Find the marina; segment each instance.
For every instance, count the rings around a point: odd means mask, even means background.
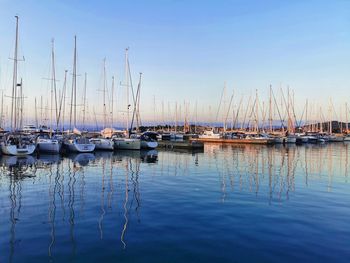
[[[256,0],[184,1],[80,1],[3,0],[0,9],[0,263],[48,262],[203,263],[226,262],[297,263],[350,262],[350,136],[349,19],[350,1],[260,1]]]

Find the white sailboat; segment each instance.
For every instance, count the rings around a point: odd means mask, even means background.
[[[91,143],[88,139],[82,136],[80,131],[78,129],[74,128],[73,130],[74,131],[69,133],[66,137],[64,141],[64,146],[68,152],[75,152],[82,153],[93,152],[95,149],[95,144]],[[76,128],[76,108],[77,104],[76,99],[76,75],[77,77],[76,70],[76,37],[75,35],[74,42],[74,50],[73,71],[72,94],[71,98],[70,123],[70,127],[72,127],[72,118],[73,120],[73,124]],[[73,107],[74,105],[74,109],[73,111]]]
[[[157,135],[159,135],[155,132],[145,132],[141,135],[140,139],[141,141],[141,148],[144,149],[154,149],[158,147]]]
[[[12,93],[11,100],[12,98],[11,109],[11,132],[4,136],[4,140],[1,144],[1,149],[2,153],[6,155],[23,156],[33,154],[36,148],[36,146],[31,137],[27,136],[22,133],[15,132],[19,130],[22,125],[23,103],[23,84],[22,79],[19,84],[18,81],[17,71],[18,55],[18,16],[15,16],[16,20],[16,35],[15,44],[14,59],[13,80]]]
[[[56,81],[55,66],[54,45],[54,40],[52,40],[52,44],[51,59],[52,66],[51,87],[51,92],[50,119],[51,123],[50,132],[49,134],[39,135],[37,139],[37,144],[38,150],[41,152],[58,153],[61,151],[62,142],[56,138],[52,137],[53,117],[53,108],[55,105],[56,113],[56,126],[58,125],[58,120],[57,122],[58,116],[57,112]],[[53,99],[55,99],[55,103],[53,103]],[[58,126],[56,129],[57,130]]]
[[[107,93],[106,86],[107,86],[106,79],[106,69],[105,65],[106,59],[104,59],[103,68],[103,91],[102,89],[103,95],[103,128],[105,128],[101,131],[101,135],[99,137],[90,139],[90,143],[94,144],[96,150],[104,150],[113,151],[114,149],[114,143],[111,139],[111,136],[107,137],[109,136],[104,137],[103,131],[106,131],[106,125],[107,121],[106,117],[107,113],[106,104],[106,91]],[[114,80],[113,78],[112,87],[112,91],[114,87]],[[86,79],[85,81],[85,91],[86,89]],[[113,110],[113,105],[112,107],[112,112]],[[112,99],[113,101],[113,97],[112,95]],[[112,128],[109,129],[113,130]]]
[[[89,142],[95,145],[95,149],[98,150],[106,150],[113,151],[114,149],[114,142],[110,139],[98,137],[99,138],[92,138],[88,141],[91,141]]]
[[[134,138],[114,138],[114,145],[115,149],[126,150],[140,150],[141,148],[141,143],[140,139]]]
[[[86,153],[93,152],[95,149],[95,144],[91,143],[88,139],[80,136],[73,136],[63,142],[68,152],[81,153]]]
[[[38,151],[46,153],[60,153],[62,144],[62,141],[55,137],[56,136],[43,135],[39,135],[36,140],[37,144]]]
[[[124,137],[120,136],[115,136],[113,137],[114,145],[115,149],[136,150],[140,150],[141,148],[141,143],[140,139],[136,138],[130,138],[129,125],[130,106],[129,101],[129,92],[130,84],[129,86],[130,78],[130,68],[128,58],[128,49],[127,47],[125,54],[125,78],[126,84],[125,82],[126,92],[127,107],[126,112],[127,112],[126,127],[126,132],[124,135]],[[134,102],[134,106],[136,106],[136,99]],[[134,107],[134,115],[135,113],[136,107]]]
[[[199,136],[199,138],[202,138],[209,139],[207,138],[220,139],[221,137],[222,136],[218,133],[214,133],[213,129],[209,130],[205,130],[202,135],[201,133]]]

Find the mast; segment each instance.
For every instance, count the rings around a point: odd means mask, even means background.
[[[19,124],[18,128],[23,127],[23,106],[24,102],[23,91],[23,82],[22,77],[19,85],[20,87],[20,92],[18,106],[18,116]]]
[[[38,123],[37,108],[37,99],[35,96],[35,124],[38,129]]]
[[[55,108],[56,118],[56,131],[57,131],[59,123],[58,115],[57,98],[56,78],[55,67],[55,61],[54,44],[54,39],[52,39],[52,87],[54,95]],[[52,106],[53,108],[52,98],[51,100],[51,123],[52,121]],[[52,126],[51,129],[52,131]]]
[[[59,114],[60,116],[61,114],[61,109],[62,111],[62,133],[64,130],[65,114],[65,108],[66,92],[67,74],[68,70],[65,70],[65,72],[63,88],[62,94],[60,107]]]
[[[164,100],[162,100],[162,127],[163,125],[162,130],[162,132],[165,125],[164,110]]]
[[[115,87],[114,85],[115,85],[114,83],[115,79],[114,81],[114,76],[112,76],[112,81],[111,96],[111,112],[110,110],[111,118],[111,129],[113,126],[114,118],[113,114],[114,106],[114,91]]]
[[[345,111],[346,125],[346,133],[348,133],[348,107],[346,102],[345,105],[345,109],[346,113]]]
[[[194,132],[197,133],[197,129],[198,119],[198,113],[197,109],[198,105],[198,101],[196,99],[195,110],[195,123]]]
[[[270,85],[270,89],[269,102],[269,129],[270,133],[274,132],[272,130],[272,85]]]
[[[154,94],[153,99],[153,106],[154,104],[153,111],[153,130],[156,131],[156,99]]]
[[[177,110],[178,112],[177,107],[177,103],[176,101],[175,108],[175,135],[177,132],[177,118],[178,116],[176,115],[178,114]]]
[[[70,130],[72,130],[72,123],[76,128],[76,36],[74,36],[74,46],[73,65],[73,74],[72,85],[71,98],[70,117]],[[74,110],[74,112],[72,111]],[[74,109],[73,108],[74,106]]]
[[[255,101],[256,105],[255,105],[256,107],[256,132],[259,132],[259,106],[258,95],[258,91],[256,88],[256,103]]]
[[[125,83],[126,88],[126,92],[127,110],[126,128],[126,129],[128,136],[129,134],[129,114],[130,116],[129,109],[130,108],[129,101],[129,82],[128,59],[128,52],[129,48],[126,48],[125,51],[125,77],[126,85]]]
[[[18,54],[18,23],[19,17],[17,16],[15,16],[16,20],[16,30],[15,47],[14,56],[13,61],[14,59],[13,77],[12,94],[11,113],[11,130],[13,131],[16,129],[17,125],[16,115],[17,97],[17,68],[18,58],[17,60]]]
[[[329,134],[332,135],[332,101],[330,97],[329,115],[329,119],[330,117],[329,122]]]
[[[83,118],[82,120],[83,130],[85,126],[85,122],[86,108],[86,96],[87,80],[87,73],[85,73],[84,82],[84,89],[83,104]]]
[[[106,86],[107,82],[106,77],[106,58],[104,58],[103,65],[103,128],[106,128],[106,121],[107,123],[106,118],[107,113],[106,110],[106,100],[105,96],[106,92]]]
[[[309,125],[308,120],[308,99],[306,99],[306,111],[305,124],[307,125],[306,128],[307,126],[307,131],[309,131],[310,130],[308,126]]]
[[[136,100],[134,100],[134,105],[132,118],[131,122],[130,131],[132,130],[134,121],[136,116],[137,119],[137,105],[139,101],[138,101],[140,97],[139,94],[140,94],[141,82],[142,77],[142,73],[139,73],[139,81],[136,93]],[[137,128],[138,130],[138,127]]]
[[[3,116],[4,116],[3,108],[4,104],[4,99],[3,90],[2,90],[1,105],[1,109],[0,124],[0,128],[4,128],[5,125],[4,124]]]

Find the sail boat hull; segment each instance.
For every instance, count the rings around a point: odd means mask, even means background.
[[[95,150],[104,150],[113,151],[114,149],[114,144],[112,140],[108,139],[101,138],[98,138],[94,139],[90,139],[90,142],[95,145]]]
[[[141,148],[146,149],[154,149],[158,147],[158,142],[156,141],[147,141],[141,140]]]
[[[25,145],[23,147],[19,147],[16,145],[10,145],[2,144],[1,146],[1,150],[3,154],[7,155],[18,156],[24,156],[33,154],[36,148],[35,144]]]
[[[141,141],[138,139],[132,139],[124,138],[122,139],[118,139],[114,140],[114,145],[115,149],[132,150],[140,150],[141,148]]]
[[[60,144],[57,140],[45,139],[40,139],[37,143],[37,145],[39,152],[54,153],[59,153],[61,149],[61,142]]]
[[[86,153],[93,152],[95,149],[95,144],[89,143],[84,144],[80,143],[73,142],[69,142],[64,144],[68,152],[81,153]]]

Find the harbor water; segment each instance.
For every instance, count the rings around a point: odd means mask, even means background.
[[[169,150],[100,152],[65,156],[51,155],[21,157],[0,156],[0,262],[348,262],[350,258],[350,191],[349,170],[350,144],[334,142],[334,144],[291,146],[240,145],[236,146],[226,145],[206,144],[203,151],[195,152]]]

